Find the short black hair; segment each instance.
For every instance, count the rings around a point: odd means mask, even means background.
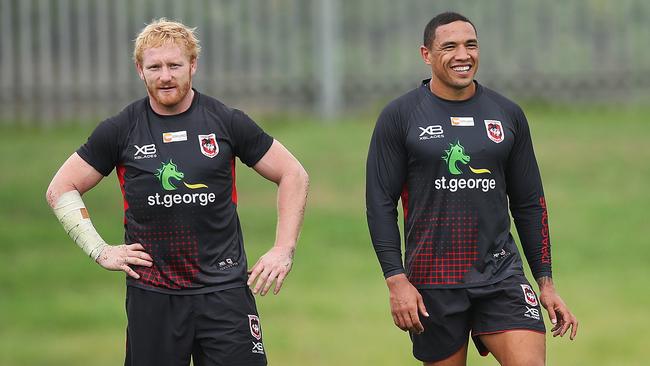
[[[437,15],[429,21],[424,30],[423,43],[424,47],[430,48],[433,43],[435,36],[436,29],[440,26],[448,24],[457,21],[462,21],[471,24],[477,34],[475,25],[466,17],[458,13],[454,12],[444,12]]]

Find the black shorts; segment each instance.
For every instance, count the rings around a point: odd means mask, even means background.
[[[248,286],[218,291],[212,293],[195,295],[169,295],[127,286],[126,308],[128,320],[125,366],[189,366],[191,356],[193,365],[198,366],[252,366],[267,365],[260,324],[254,298]]]
[[[430,362],[444,360],[458,351],[467,341],[470,331],[474,342],[481,355],[485,356],[489,352],[477,336],[488,334],[499,333],[510,330],[528,330],[545,333],[545,328],[540,305],[536,295],[529,283],[523,275],[514,275],[492,285],[471,288],[453,289],[420,289],[429,317],[419,316],[425,331],[418,335],[411,333],[410,336],[413,343],[413,354],[419,361]]]

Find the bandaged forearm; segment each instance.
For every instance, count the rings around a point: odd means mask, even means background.
[[[102,251],[107,245],[106,243],[97,232],[91,221],[84,203],[78,191],[74,190],[62,194],[56,202],[54,206],[54,212],[56,216],[66,232],[80,248],[94,260],[97,259]]]

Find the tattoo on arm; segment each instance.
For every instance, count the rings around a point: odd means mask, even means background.
[[[543,276],[541,277],[536,279],[537,282],[539,287],[541,288],[548,285],[553,286],[553,281],[551,277],[547,276]]]

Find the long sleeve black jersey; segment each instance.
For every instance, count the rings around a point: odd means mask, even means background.
[[[411,283],[418,288],[461,288],[495,283],[513,274],[523,273],[522,262],[510,230],[509,205],[527,259],[535,278],[551,275],[551,259],[546,206],[540,174],[534,153],[527,121],[520,107],[497,93],[476,83],[476,92],[472,98],[462,101],[448,101],[437,97],[429,90],[428,79],[422,85],[388,104],[379,116],[371,141],[367,160],[366,183],[367,217],[371,238],[385,277],[405,272]],[[403,205],[406,258],[403,266],[400,235],[397,223],[397,204],[400,197]]]

